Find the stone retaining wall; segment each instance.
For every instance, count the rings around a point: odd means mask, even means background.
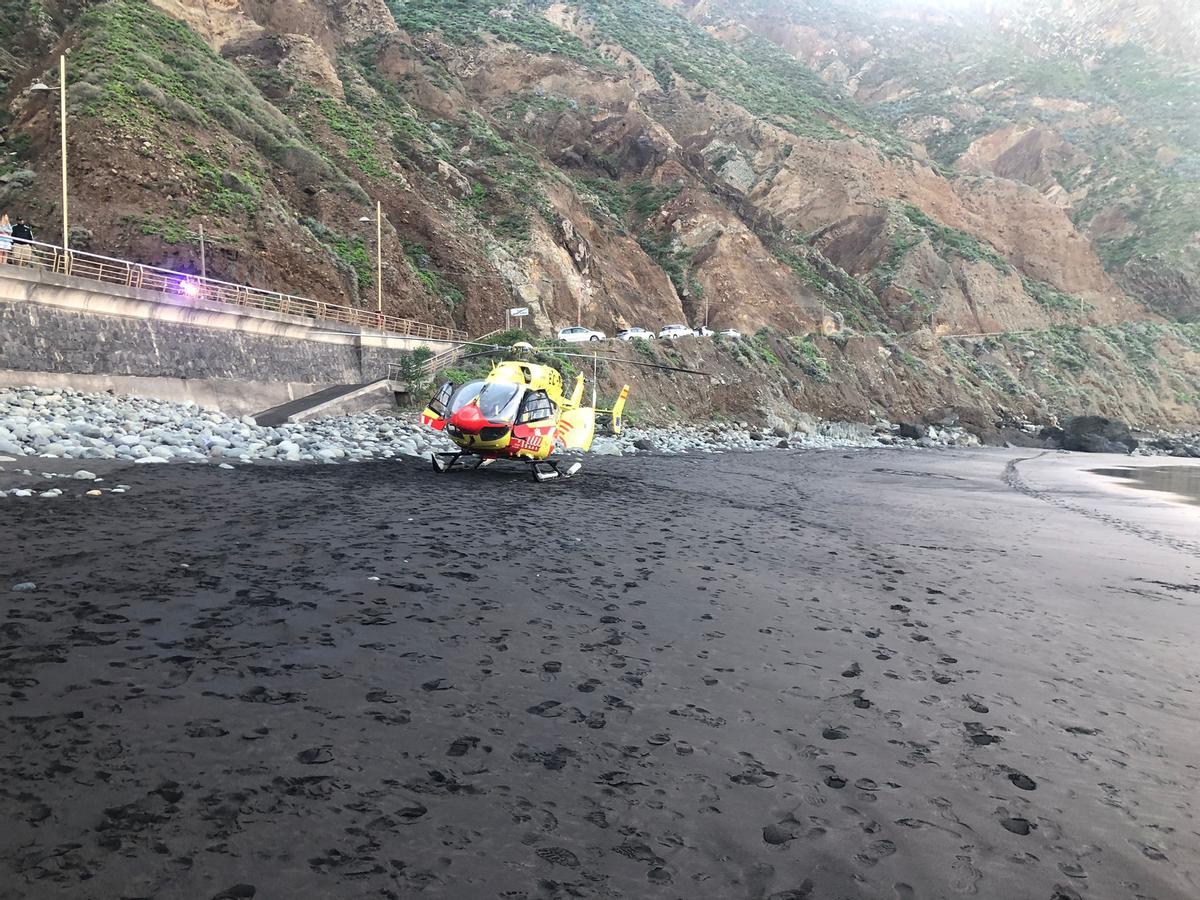
[[[115,379],[136,378],[140,384],[152,379],[290,386],[278,395],[297,395],[296,385],[311,385],[313,391],[330,385],[363,382],[386,376],[388,364],[403,352],[423,344],[438,352],[449,345],[361,331],[341,324],[316,322],[298,317],[197,302],[35,270],[0,266],[0,370],[8,370],[1,383],[20,382],[22,372],[65,376],[109,376]]]

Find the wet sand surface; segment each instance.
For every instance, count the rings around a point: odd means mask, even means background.
[[[1081,476],[1069,503],[1039,483],[1037,451],[922,452],[868,451],[591,461],[580,479],[541,486],[499,468],[439,477],[417,462],[298,468],[130,467],[106,478],[131,485],[129,494],[37,500],[2,502],[0,694],[5,726],[0,745],[0,897],[91,898],[337,897],[568,898],[1188,898],[1200,897],[1200,657],[1200,559],[1185,526],[1125,527],[1099,476]]]

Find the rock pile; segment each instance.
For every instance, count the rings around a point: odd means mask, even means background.
[[[318,462],[325,463],[403,457],[427,457],[432,451],[454,449],[445,438],[406,418],[369,413],[268,427],[191,405],[142,398],[25,388],[0,392],[0,457],[36,456],[76,460],[111,459],[142,463],[186,462],[222,464],[256,461]],[[782,447],[823,449],[898,445],[931,447],[978,446],[978,440],[960,427],[925,425],[912,437],[886,421],[876,426],[805,419],[788,427],[778,422],[771,430],[760,430],[747,423],[711,423],[658,428],[629,428],[619,437],[597,437],[592,452],[603,455],[761,450]]]
[[[628,427],[620,437],[597,437],[592,452],[609,455],[619,455],[644,451],[672,454],[696,452],[745,451],[781,448],[811,449],[861,448],[891,446],[917,446],[929,448],[958,446],[965,447],[979,446],[980,442],[975,436],[959,427],[925,426],[913,437],[903,436],[899,426],[883,422],[876,426],[845,422],[822,422],[806,419],[791,426],[777,424],[768,432],[754,428],[747,423],[713,423],[656,428]]]
[[[1189,458],[1200,459],[1200,433],[1193,433],[1171,434],[1159,432],[1146,437],[1135,451],[1133,455],[1146,456],[1170,456],[1180,458]]]
[[[115,459],[140,463],[185,462],[243,462],[257,460],[331,462],[427,455],[435,448],[446,449],[445,439],[415,423],[390,416],[366,414],[272,427],[257,426],[248,418],[238,419],[193,405],[171,403],[152,399],[27,388],[0,392],[0,455],[15,457],[30,455],[69,459]]]

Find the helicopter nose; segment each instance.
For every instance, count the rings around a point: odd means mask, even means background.
[[[471,434],[478,434],[488,424],[478,406],[472,404],[462,408],[452,416],[450,422],[464,433]]]

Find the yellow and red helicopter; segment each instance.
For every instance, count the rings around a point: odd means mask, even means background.
[[[571,476],[581,470],[581,462],[564,462],[559,455],[571,451],[588,452],[599,427],[611,434],[621,434],[623,413],[630,387],[625,384],[611,408],[603,409],[583,405],[584,377],[580,373],[569,395],[565,393],[562,374],[551,366],[520,360],[507,360],[495,363],[488,376],[456,385],[449,381],[442,383],[422,414],[422,423],[445,434],[460,450],[433,453],[430,460],[435,470],[443,474],[465,460],[475,460],[475,469],[501,459],[527,464],[538,481]],[[532,351],[530,344],[518,342],[514,350]]]

